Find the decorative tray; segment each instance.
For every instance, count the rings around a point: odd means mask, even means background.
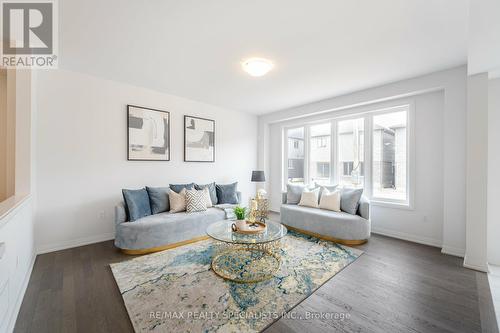
[[[246,223],[242,226],[237,226],[237,225],[233,223],[232,228],[233,232],[239,233],[242,234],[257,234],[265,232],[266,228],[267,228],[265,223],[259,222],[254,222],[246,221]]]

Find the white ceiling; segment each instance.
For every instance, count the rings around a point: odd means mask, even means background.
[[[255,0],[251,1],[221,0],[204,1],[184,0],[59,0],[60,22],[60,67],[149,88],[223,107],[260,114],[306,103],[390,82],[464,64],[467,58],[467,0],[343,0]],[[275,68],[268,75],[259,78],[251,77],[241,70],[240,61],[248,57],[265,57],[275,62]]]

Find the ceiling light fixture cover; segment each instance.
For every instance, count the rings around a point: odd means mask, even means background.
[[[248,73],[250,75],[255,77],[259,77],[264,75],[268,73],[274,66],[274,64],[270,61],[266,59],[260,58],[252,58],[246,60],[242,63],[242,67],[244,71]]]

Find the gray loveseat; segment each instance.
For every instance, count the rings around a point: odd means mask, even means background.
[[[226,219],[226,211],[237,205],[217,205],[202,212],[196,212],[192,213],[182,212],[174,213],[168,212],[147,216],[133,222],[128,222],[126,212],[125,204],[122,202],[115,207],[115,246],[119,248],[124,252],[130,254],[144,254],[159,251],[209,238],[206,235],[206,229],[210,224]],[[237,192],[238,199],[241,204],[241,193]]]
[[[294,230],[317,237],[348,245],[355,245],[365,243],[370,236],[371,230],[371,224],[369,214],[370,204],[367,198],[362,197],[356,215],[352,215],[348,213],[331,211],[317,208],[304,207],[294,204],[287,204],[286,201],[287,196],[285,191],[282,197],[282,203],[280,211],[281,217],[281,223]]]

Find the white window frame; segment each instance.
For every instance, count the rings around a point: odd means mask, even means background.
[[[370,202],[375,205],[381,206],[414,209],[414,195],[415,173],[415,133],[414,128],[415,124],[414,105],[413,101],[395,107],[387,108],[372,112],[370,114],[368,118],[370,119],[369,124],[370,148],[368,153],[370,162],[369,167],[370,180],[368,193],[369,193]],[[373,131],[373,117],[376,116],[391,113],[398,112],[398,108],[407,112],[406,135],[406,188],[407,198],[404,200],[393,199],[380,197],[375,197],[373,194],[373,184],[372,180],[373,174],[373,149],[372,145]],[[366,173],[366,164],[365,166],[365,175]],[[365,156],[367,151],[365,149]]]
[[[339,184],[339,180],[341,179],[338,177],[343,175],[338,166],[339,162],[338,141],[337,135],[338,133],[338,123],[342,121],[347,121],[355,119],[364,118],[364,162],[367,158],[366,139],[367,135],[368,137],[367,128],[367,117],[366,113],[354,113],[347,116],[339,117],[332,120],[332,126],[335,126],[335,134],[336,136],[332,139],[335,143],[335,154],[334,158],[335,162],[334,168],[339,171],[335,173],[336,177],[334,181],[335,184]],[[366,187],[366,177],[365,175],[363,179],[363,189],[367,188]],[[366,165],[365,166],[365,174],[366,176]]]
[[[341,112],[334,116],[327,117],[309,122],[305,122],[295,121],[292,125],[282,127],[283,138],[284,142],[283,161],[288,161],[288,130],[304,127],[304,182],[311,185],[310,172],[310,126],[330,122],[331,127],[330,150],[330,175],[331,183],[338,184],[339,180],[340,171],[338,167],[338,140],[337,136],[338,128],[338,122],[351,119],[364,118],[364,184],[363,182],[364,193],[370,200],[373,205],[387,207],[414,210],[415,186],[415,103],[413,99],[401,99],[396,101],[373,104],[354,108]],[[405,107],[407,114],[407,183],[407,200],[399,200],[373,197],[372,171],[373,149],[372,145],[373,131],[373,116],[394,112]],[[282,177],[282,187],[285,191],[288,180],[288,162],[282,162],[283,168]]]
[[[310,176],[310,154],[309,154],[311,147],[311,141],[310,130],[311,126],[324,124],[329,122],[331,127],[332,125],[333,127],[332,120],[328,119],[327,120],[317,121],[308,123],[304,125],[306,135],[304,140],[307,141],[307,155],[305,152],[305,168],[304,172],[305,176],[305,184],[312,184],[312,180]],[[332,147],[330,147],[330,181],[332,181],[332,163],[331,165],[332,159]],[[331,145],[333,144],[332,137],[329,144]],[[297,128],[296,126],[292,128]],[[285,178],[286,180],[289,178]]]
[[[308,160],[308,156],[309,150],[308,145],[306,142],[307,138],[309,135],[308,128],[307,130],[308,125],[299,125],[295,126],[291,126],[283,129],[283,155],[282,159],[283,171],[283,183],[282,190],[286,190],[286,185],[288,182],[288,130],[298,129],[304,127],[304,182],[307,183],[308,178],[306,178],[308,171],[306,164]]]

